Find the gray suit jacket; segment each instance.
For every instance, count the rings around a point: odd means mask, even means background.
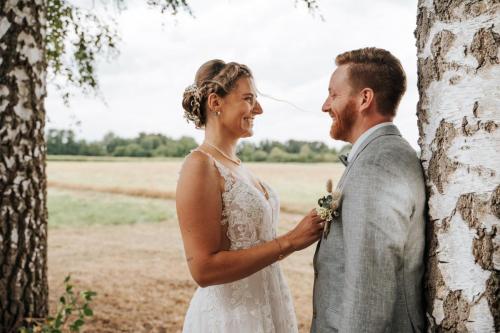
[[[315,279],[313,295],[313,316],[311,333],[334,332],[374,332],[423,332],[424,326],[422,295],[423,260],[426,198],[424,180],[420,162],[415,152],[394,126],[390,125],[378,129],[368,137],[355,153],[345,170],[337,187],[343,194],[339,217],[331,224],[329,235],[318,243],[314,259]]]

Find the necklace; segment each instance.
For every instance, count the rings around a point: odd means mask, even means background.
[[[206,141],[204,141],[204,143],[213,148],[217,151],[224,157],[230,161],[234,163],[239,166],[241,164],[241,160],[237,158],[236,159],[232,158],[222,151],[221,149],[214,145]]]

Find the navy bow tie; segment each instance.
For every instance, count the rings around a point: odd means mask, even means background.
[[[342,154],[338,156],[339,160],[345,165],[343,166],[347,166],[348,162],[348,156],[344,154]]]

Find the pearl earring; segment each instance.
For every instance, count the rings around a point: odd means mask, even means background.
[[[216,116],[220,116],[221,112],[219,111],[217,111],[215,112]]]

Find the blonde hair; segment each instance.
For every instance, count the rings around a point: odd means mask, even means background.
[[[220,96],[223,97],[230,93],[235,86],[237,80],[242,77],[253,77],[249,68],[245,65],[234,62],[225,63],[223,60],[214,59],[203,64],[197,71],[194,84],[186,88],[183,95],[182,105],[184,109],[184,115],[187,120],[194,122],[196,127],[200,128],[204,127],[206,123],[207,107],[207,98],[211,93],[215,93]]]

